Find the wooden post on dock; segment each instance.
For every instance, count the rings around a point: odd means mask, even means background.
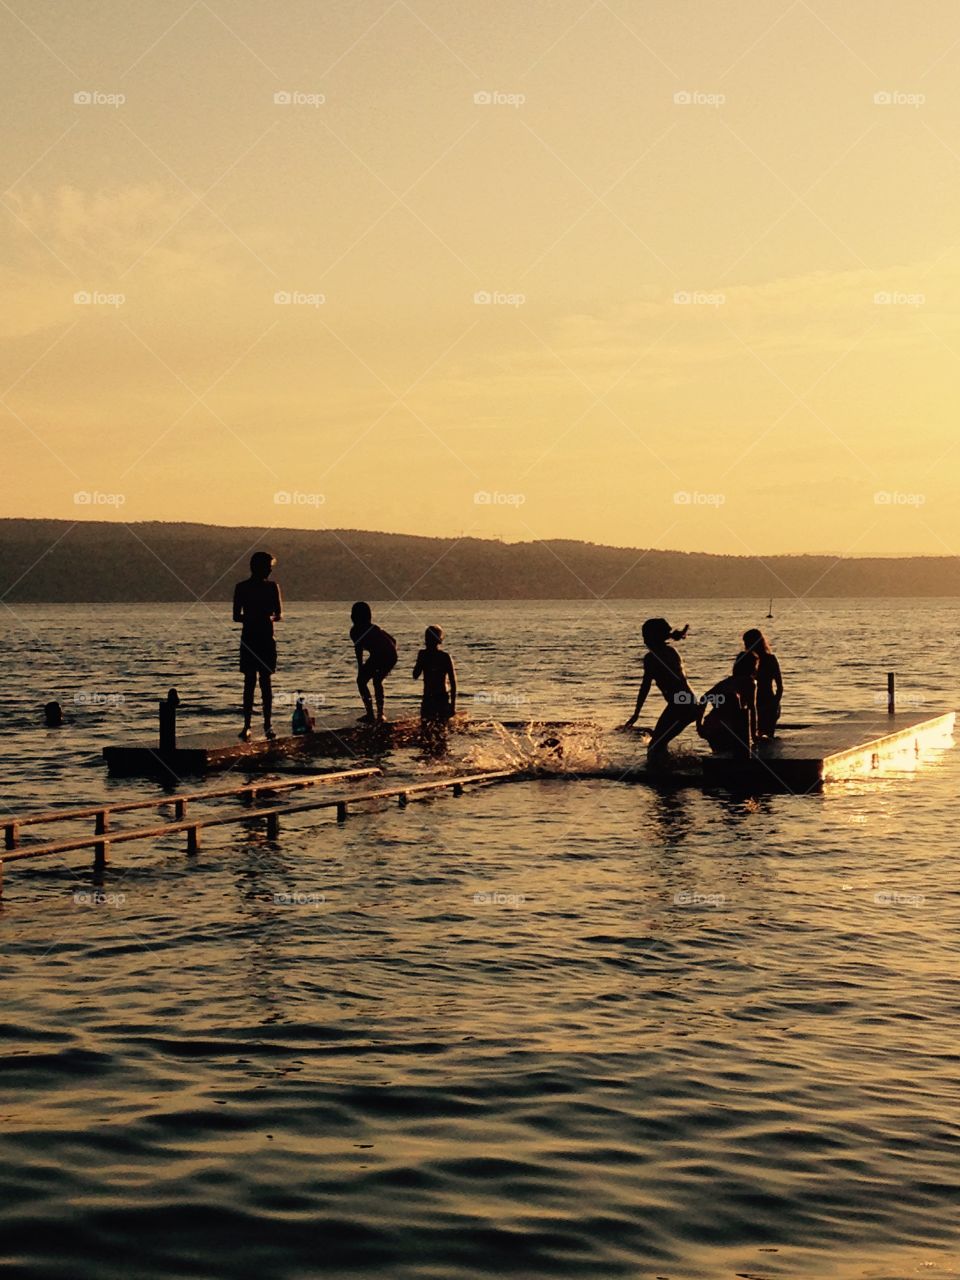
[[[279,830],[280,826],[278,813],[271,813],[267,815],[266,825],[266,829],[267,838],[271,840],[276,840],[279,835]]]
[[[887,710],[889,715],[894,715],[896,708],[896,677],[894,672],[888,672],[887,677]]]
[[[179,698],[176,688],[171,688],[168,692],[166,699],[159,701],[159,749],[161,753],[173,753],[176,749],[176,716]]]

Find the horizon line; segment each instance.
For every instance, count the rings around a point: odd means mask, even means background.
[[[470,533],[424,534],[382,529],[369,529],[342,527],[313,528],[301,526],[271,526],[267,528],[258,524],[223,524],[197,520],[147,518],[136,520],[51,516],[20,516],[0,515],[0,525],[7,522],[108,526],[122,528],[130,526],[155,525],[184,528],[193,527],[205,529],[249,531],[264,527],[264,534],[360,534],[369,536],[418,539],[430,541],[459,543],[468,541],[514,547],[524,547],[561,543],[618,551],[670,554],[681,556],[705,556],[728,559],[759,560],[781,558],[829,558],[839,561],[890,560],[953,560],[957,557],[948,553],[938,554],[918,551],[870,552],[855,553],[832,550],[770,551],[753,553],[708,551],[703,549],[683,550],[678,548],[597,542],[584,537],[544,537],[512,540],[496,535],[484,536]]]

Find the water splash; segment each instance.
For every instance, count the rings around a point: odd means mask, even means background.
[[[496,720],[473,722],[467,731],[472,741],[462,758],[462,764],[472,770],[514,769],[521,771],[552,775],[594,773],[603,772],[611,766],[604,742],[604,731],[598,724],[588,721],[560,724],[531,721],[522,726],[513,725],[509,727]]]

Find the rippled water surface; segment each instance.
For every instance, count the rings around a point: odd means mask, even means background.
[[[459,666],[464,708],[485,727],[456,740],[447,765],[399,752],[383,761],[387,783],[459,767],[495,767],[531,758],[538,738],[491,722],[577,717],[555,775],[400,808],[387,803],[356,810],[342,826],[325,811],[286,818],[277,842],[257,826],[207,829],[199,856],[185,857],[182,836],[117,848],[96,883],[86,853],[7,866],[0,925],[3,947],[0,1254],[12,1273],[31,1277],[374,1277],[465,1280],[478,1276],[727,1278],[960,1276],[960,914],[955,827],[960,760],[950,749],[806,796],[737,797],[667,784],[656,790],[615,780],[637,745],[612,730],[631,710],[639,671],[638,624],[650,612],[692,625],[683,656],[698,692],[723,674],[744,625],[767,625],[759,603],[397,604],[377,611],[402,648],[387,707],[396,716],[417,706],[410,670],[424,624],[441,622]],[[96,758],[103,743],[153,731],[156,696],[177,683],[186,727],[236,729],[235,633],[221,607],[26,607],[7,617],[11,670],[0,697],[5,812],[155,795],[156,783],[108,780]],[[788,680],[787,721],[875,703],[890,667],[900,670],[901,705],[954,707],[960,608],[954,601],[794,603],[769,624]],[[357,714],[344,605],[290,605],[281,640],[280,700],[302,689],[334,721]],[[37,707],[56,696],[69,718],[59,733],[37,728]]]

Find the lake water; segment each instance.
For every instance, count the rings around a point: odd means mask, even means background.
[[[85,854],[9,866],[0,921],[3,961],[0,1253],[12,1274],[28,1277],[382,1277],[392,1280],[471,1280],[475,1277],[860,1278],[960,1277],[960,910],[955,833],[960,753],[948,750],[804,797],[744,798],[616,781],[633,743],[611,731],[631,711],[640,668],[639,624],[649,613],[692,624],[681,651],[698,693],[724,673],[745,625],[767,626],[785,668],[787,721],[885,700],[885,671],[899,669],[901,705],[954,707],[959,666],[960,601],[794,602],[768,624],[763,601],[383,604],[375,615],[401,642],[401,664],[388,683],[388,715],[414,712],[418,697],[409,673],[425,624],[442,623],[459,668],[463,708],[487,726],[456,741],[454,766],[491,767],[528,758],[535,741],[491,721],[576,717],[596,722],[569,735],[567,761],[602,776],[579,781],[565,774],[424,803],[357,810],[342,827],[323,812],[286,819],[278,843],[251,826],[210,829],[197,858],[184,857],[182,838],[118,847],[97,887]],[[236,634],[226,606],[26,606],[7,613],[10,666],[1,696],[4,812],[156,794],[147,780],[108,781],[97,757],[102,744],[153,731],[157,697],[175,682],[183,699],[182,728],[237,728]],[[345,605],[292,604],[282,627],[278,684],[284,721],[297,688],[334,721],[358,714]],[[383,762],[388,782],[445,768],[400,752]],[[59,733],[39,728],[37,708],[52,697],[63,702],[69,722]]]

